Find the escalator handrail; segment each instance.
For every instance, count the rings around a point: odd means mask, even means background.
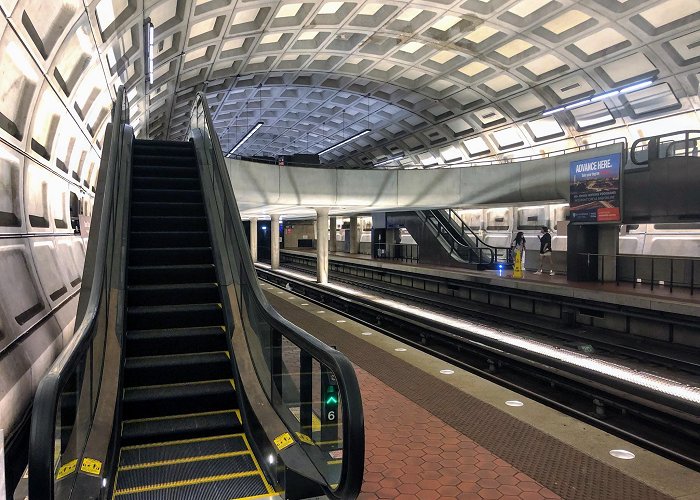
[[[254,300],[266,314],[270,324],[288,340],[330,369],[338,379],[344,420],[343,431],[343,461],[340,480],[336,489],[330,491],[338,498],[355,498],[359,493],[362,485],[364,466],[364,417],[358,381],[352,364],[343,354],[323,343],[302,329],[282,317],[276,310],[271,307],[258,284],[257,274],[251,258],[241,260],[245,277],[254,295]],[[225,208],[227,212],[226,223],[235,225],[234,234],[243,235],[245,230],[243,226],[218,136],[215,131],[205,93],[199,92],[193,105],[193,113],[201,106],[212,144],[214,159],[213,165],[224,191]],[[238,248],[235,253],[242,256],[250,255],[250,249],[244,242],[246,238],[235,238]]]
[[[128,100],[123,86],[120,86],[113,107],[107,166],[103,179],[104,192],[102,197],[96,197],[94,214],[98,222],[90,226],[98,231],[89,240],[84,271],[83,292],[89,287],[89,295],[85,308],[79,306],[75,324],[78,325],[70,341],[54,362],[39,384],[34,398],[30,433],[29,454],[29,493],[31,498],[53,499],[54,495],[53,483],[55,424],[60,396],[69,379],[86,355],[96,332],[97,315],[102,305],[108,265],[107,252],[112,231],[110,220],[113,210],[116,173],[120,159],[123,125],[129,120]],[[91,253],[89,246],[96,245],[94,260],[90,262]]]
[[[453,214],[458,218],[461,224],[462,233],[464,234],[465,229],[473,236],[476,242],[476,248],[489,248],[493,250],[497,260],[498,250],[503,250],[507,252],[511,250],[510,247],[500,247],[488,244],[484,241],[468,226],[454,209],[450,208],[446,210],[448,210],[448,219]]]

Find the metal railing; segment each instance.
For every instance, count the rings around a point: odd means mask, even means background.
[[[597,274],[600,283],[615,281],[618,286],[621,282],[633,283],[633,288],[644,285],[648,285],[652,291],[660,286],[668,289],[669,293],[673,293],[674,287],[688,289],[691,297],[700,282],[700,266],[700,258],[626,254],[615,255],[592,253],[580,253],[591,276]],[[611,267],[615,269],[615,280],[606,279],[606,270],[610,271]]]
[[[29,496],[33,499],[51,500],[56,497],[69,498],[73,493],[82,470],[93,422],[98,410],[98,402],[102,387],[107,336],[115,327],[116,296],[111,291],[123,286],[120,270],[123,232],[119,229],[125,220],[124,207],[120,201],[124,190],[128,191],[124,173],[124,156],[131,156],[124,144],[131,141],[132,131],[128,125],[129,115],[128,101],[123,87],[120,87],[113,107],[111,124],[107,129],[92,222],[92,230],[88,245],[74,335],[38,386],[33,405],[29,450]],[[101,464],[105,457],[99,457]]]
[[[379,259],[395,260],[403,262],[419,262],[419,246],[416,244],[398,244],[378,243],[374,243],[374,250],[372,253],[372,257]]]
[[[257,400],[257,406],[269,405],[283,423],[290,437],[290,449],[297,445],[315,470],[296,471],[306,477],[324,481],[318,485],[331,497],[341,499],[355,498],[360,492],[364,468],[364,419],[359,385],[352,364],[345,356],[285,319],[271,307],[260,288],[227,168],[205,95],[198,92],[192,111],[189,136],[197,143],[203,142],[202,154],[206,155],[206,161],[200,161],[204,196],[208,210],[224,301],[236,305],[242,320],[231,332],[246,345],[265,401]],[[250,437],[263,449],[270,437],[258,434]],[[273,450],[279,460],[285,461],[281,450]],[[234,350],[233,354],[237,361],[240,355]]]
[[[631,151],[631,160],[636,165],[647,165],[649,160],[652,160],[675,157],[700,157],[700,131],[694,130],[688,131],[681,131],[638,139],[632,144]]]

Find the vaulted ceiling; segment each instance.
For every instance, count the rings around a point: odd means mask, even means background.
[[[133,120],[141,134],[157,138],[182,139],[187,130],[191,104],[196,91],[206,91],[224,150],[230,150],[258,121],[264,124],[235,154],[272,156],[319,152],[368,128],[372,132],[322,155],[322,162],[345,167],[367,166],[398,155],[406,156],[401,162],[428,166],[468,160],[529,148],[536,151],[576,145],[600,136],[625,135],[619,129],[672,114],[695,117],[700,59],[700,0],[428,0],[424,1],[366,0],[353,1],[179,0],[0,0],[1,7],[38,60],[47,55],[46,77],[69,95],[82,84],[75,101],[88,99],[90,85],[82,85],[91,70],[98,94],[123,83],[129,92]],[[541,112],[648,79],[652,86],[543,117]],[[155,27],[153,85],[146,84],[143,25],[149,17]]]

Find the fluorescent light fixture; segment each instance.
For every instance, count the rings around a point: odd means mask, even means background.
[[[264,123],[262,122],[257,122],[254,126],[229,152],[225,157],[229,157],[247,141]]]
[[[613,97],[619,94],[619,90],[615,90],[600,94],[595,96],[590,99],[591,102],[596,102],[609,98]]]
[[[544,116],[550,115],[558,112],[564,110],[564,107],[559,107],[557,108],[553,108],[545,111],[541,114]]]
[[[542,112],[542,116],[546,116],[554,114],[564,110],[574,109],[591,103],[597,102],[623,94],[636,91],[650,86],[653,84],[653,80],[645,80],[623,87],[611,90],[594,96],[589,99],[585,99],[581,101],[574,102],[565,106],[549,109]]]
[[[651,80],[646,80],[648,81],[639,82],[623,88],[619,90],[620,94],[622,94],[631,92],[645,88],[649,86],[651,86],[652,82]]]
[[[377,163],[373,165],[374,167],[381,166],[385,165],[398,160],[403,159],[405,155],[404,154],[400,154],[386,159]]]
[[[153,63],[154,54],[153,50],[154,42],[154,26],[150,19],[146,21],[146,28],[145,32],[146,36],[146,45],[145,43],[146,50],[147,74],[149,85],[152,85],[154,80],[153,71],[154,61]]]
[[[589,104],[592,101],[589,99],[585,99],[585,100],[572,103],[566,106],[565,107],[566,110],[573,109]]]
[[[369,128],[362,131],[324,150],[318,153],[320,155],[324,154],[338,147],[342,146],[351,142],[358,138],[367,134],[371,132]]]

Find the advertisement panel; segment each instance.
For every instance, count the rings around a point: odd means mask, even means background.
[[[621,153],[616,153],[598,157],[573,161],[570,164],[570,222],[607,223],[621,223],[620,179]]]

